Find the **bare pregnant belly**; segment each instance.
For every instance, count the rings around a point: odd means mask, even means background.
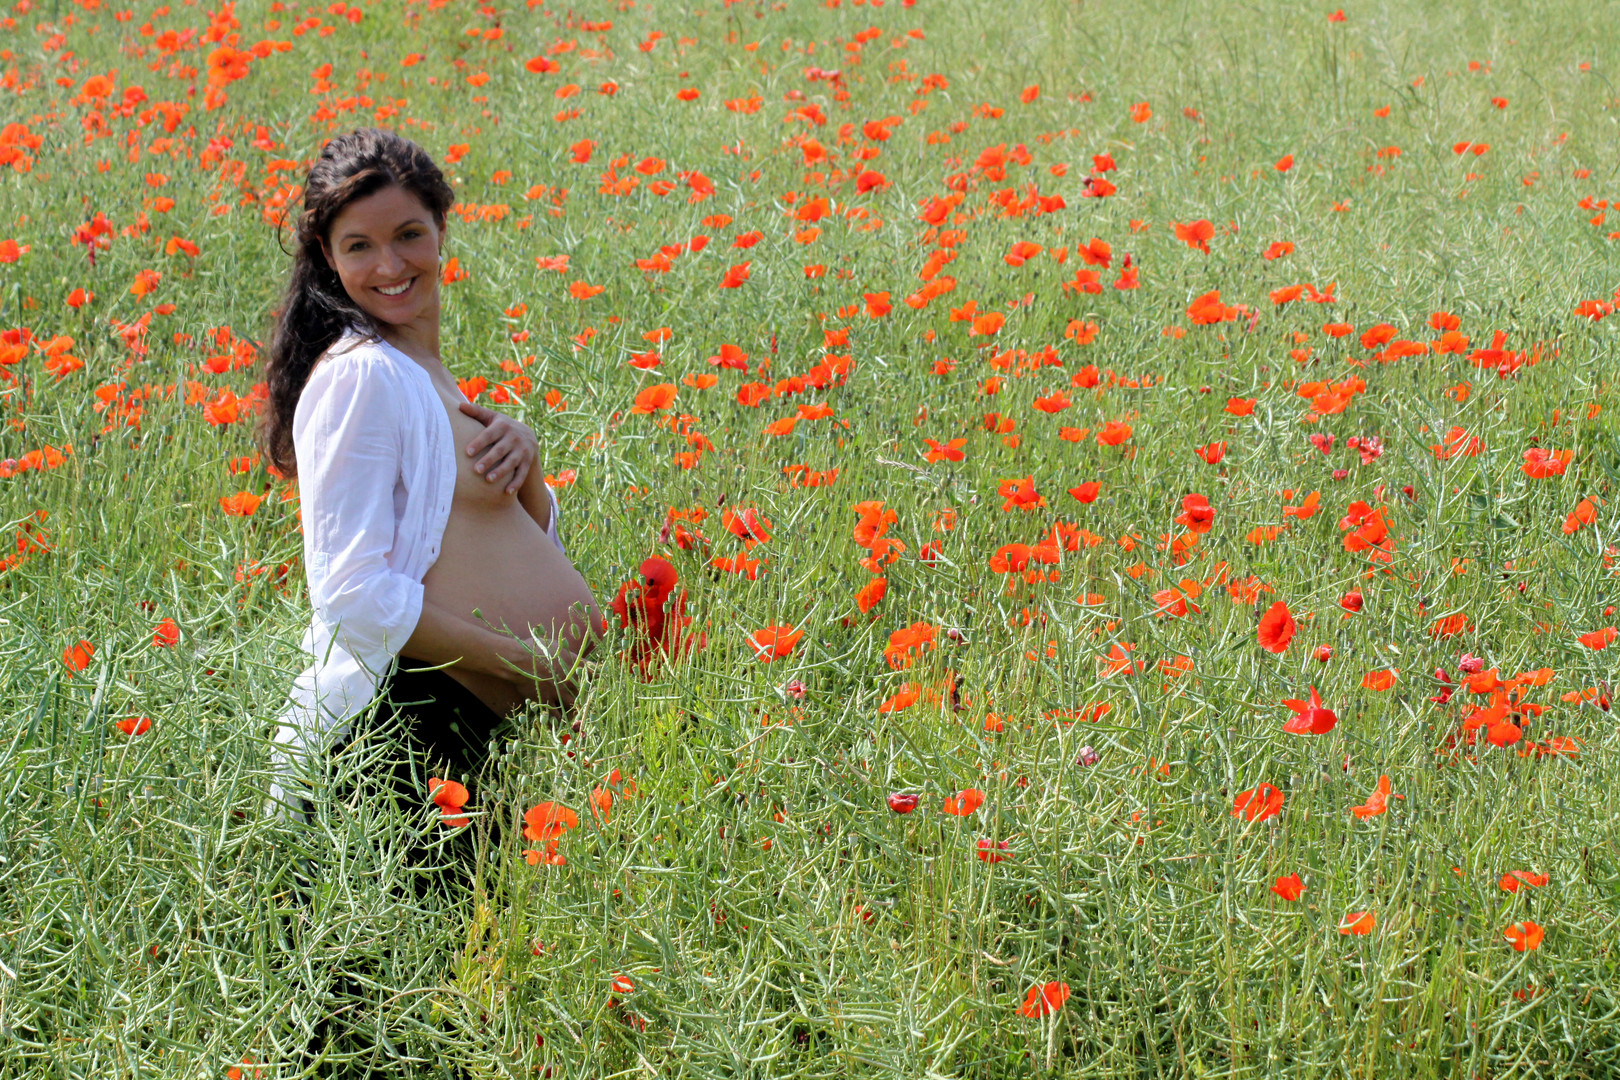
[[[485,427],[457,407],[465,399],[454,382],[433,380],[450,419],[457,472],[450,511],[437,558],[423,578],[425,598],[503,634],[509,632],[528,643],[531,634],[552,647],[560,639],[577,652],[581,639],[601,624],[601,615],[585,581],[516,497],[504,491],[508,480],[492,484],[474,469],[475,459],[466,453],[467,446]],[[532,680],[513,681],[465,667],[458,663],[443,669],[498,714],[504,717],[535,696]],[[581,603],[589,613],[589,623],[569,610]]]
[[[569,609],[582,604],[593,624],[602,617],[583,578],[513,495],[490,491],[485,498],[455,498],[436,561],[423,578],[425,597],[473,620],[481,620],[497,633],[511,633],[527,643],[532,635],[549,646],[561,641],[576,650],[587,628],[584,618]],[[452,664],[445,671],[503,717],[532,697],[519,684]]]

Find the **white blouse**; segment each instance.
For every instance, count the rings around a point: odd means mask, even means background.
[[[456,450],[448,413],[425,368],[387,342],[351,327],[315,366],[296,406],[293,425],[305,570],[313,616],[300,644],[314,662],[295,678],[274,736],[271,808],[293,809],[284,802],[289,783],[304,778],[351,719],[372,705],[389,665],[415,630],[423,607],[423,577],[436,560],[451,507],[457,472]],[[547,483],[551,509],[547,533],[561,550],[556,494]]]

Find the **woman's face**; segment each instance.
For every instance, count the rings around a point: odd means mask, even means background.
[[[440,258],[445,233],[435,226],[432,213],[410,192],[395,184],[349,203],[335,218],[322,249],[330,266],[337,272],[350,298],[380,324],[423,324],[438,321]]]

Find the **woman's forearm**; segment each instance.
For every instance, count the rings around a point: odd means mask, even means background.
[[[560,649],[550,658],[512,635],[501,633],[425,597],[417,626],[401,651],[401,655],[433,667],[448,664],[483,675],[497,677],[519,688],[525,695],[549,703],[569,704],[577,691],[569,674],[578,653],[565,638]]]
[[[424,597],[419,619],[411,635],[400,651],[400,655],[436,667],[452,662],[459,667],[482,674],[496,675],[509,680],[512,674],[496,658],[501,654],[504,636],[469,617],[460,615],[449,608]]]

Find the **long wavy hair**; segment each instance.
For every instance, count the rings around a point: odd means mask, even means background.
[[[420,145],[391,131],[367,127],[333,138],[322,149],[303,184],[303,209],[294,228],[293,262],[283,300],[270,328],[261,376],[268,389],[268,406],[254,434],[264,459],[287,477],[297,477],[297,464],[292,431],[295,409],[315,364],[351,325],[375,335],[376,323],[348,295],[337,272],[327,262],[322,247],[338,214],[350,203],[393,185],[412,193],[432,214],[441,233],[456,195],[431,156]]]

